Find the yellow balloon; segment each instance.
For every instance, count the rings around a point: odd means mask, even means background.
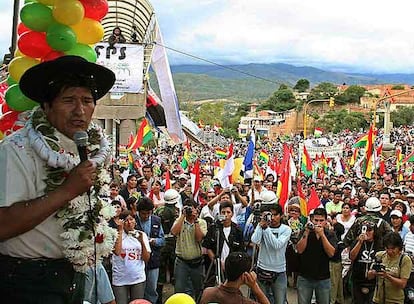
[[[195,304],[195,302],[193,298],[187,294],[181,293],[177,293],[169,297],[165,303],[166,304]]]
[[[27,55],[24,55],[17,47],[14,53],[14,57],[24,57]]]
[[[89,18],[85,18],[80,22],[71,26],[76,35],[78,43],[87,44],[94,44],[102,40],[104,33],[103,27],[100,22]]]
[[[60,23],[67,25],[73,25],[79,23],[84,17],[84,8],[81,2],[76,0],[56,0],[53,9],[53,17]]]
[[[16,81],[18,82],[25,71],[34,66],[40,63],[40,60],[35,59],[30,57],[15,57],[9,64],[8,68],[10,76]]]
[[[45,5],[50,6],[54,5],[56,0],[37,0],[38,3],[41,3]]]
[[[4,138],[4,134],[0,131],[0,141]]]

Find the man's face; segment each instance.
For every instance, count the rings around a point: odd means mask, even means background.
[[[230,193],[223,193],[221,197],[221,201],[231,202]]]
[[[220,213],[222,215],[224,215],[225,219],[224,218],[224,222],[228,223],[229,221],[230,223],[233,215],[233,213],[230,207],[225,207],[224,209],[223,207]]]
[[[312,219],[311,219],[314,225],[316,226],[325,227],[326,223],[326,218],[322,215],[314,215]]]
[[[152,214],[152,210],[140,210],[139,212],[139,216],[142,221],[147,221],[151,215]]]
[[[186,185],[187,181],[186,179],[182,178],[180,178],[178,182],[180,186],[180,187],[184,187]]]
[[[334,197],[333,202],[336,203],[340,202],[342,198],[342,195],[340,194],[335,194]]]
[[[273,227],[278,227],[280,224],[281,218],[281,214],[277,213],[275,210],[271,210],[272,216],[270,226]]]
[[[59,132],[72,139],[76,131],[86,131],[91,121],[95,106],[95,103],[91,93],[90,89],[82,87],[71,87],[66,89],[65,89],[50,103],[44,103],[44,110],[48,120]]]
[[[148,180],[150,179],[152,175],[152,171],[151,168],[143,168],[143,173],[144,177]]]
[[[329,194],[329,191],[327,189],[323,189],[325,190],[322,190],[322,197],[324,198],[328,198]]]
[[[386,194],[381,194],[380,197],[380,202],[382,207],[387,208],[389,207],[390,203],[390,199],[388,195]]]

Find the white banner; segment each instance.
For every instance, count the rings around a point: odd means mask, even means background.
[[[328,158],[342,157],[345,144],[336,144],[338,145],[328,146],[318,146],[320,147],[306,145],[306,149],[311,157],[313,160],[316,156],[316,154],[320,157],[323,151],[325,157]],[[303,151],[303,143],[299,145],[299,155],[302,155]]]
[[[151,65],[156,75],[158,82],[162,101],[162,105],[165,111],[166,120],[168,132],[170,136],[175,143],[180,143],[184,142],[185,138],[181,123],[178,100],[175,89],[167,55],[166,51],[163,45],[162,35],[158,25],[157,26],[157,35],[156,40],[157,44],[155,44],[153,52]]]
[[[137,93],[142,90],[143,84],[143,72],[144,50],[143,45],[133,44],[116,44],[111,48],[109,44],[104,42],[105,43],[99,43],[95,45],[95,50],[97,54],[97,59],[96,63],[105,66],[114,72],[116,76],[116,81],[110,92],[131,93]]]

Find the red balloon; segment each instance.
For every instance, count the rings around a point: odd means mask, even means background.
[[[85,14],[84,17],[90,18],[99,21],[107,14],[108,10],[108,4],[107,0],[80,0],[80,1],[84,7]]]
[[[0,131],[6,135],[6,134],[10,133],[11,130],[15,130],[14,126],[16,121],[18,120],[18,116],[20,112],[14,111],[9,111],[0,117]]]
[[[41,58],[45,56],[53,50],[48,44],[46,40],[46,35],[47,34],[33,31],[30,31],[23,34],[19,37],[18,43],[18,47],[21,52],[27,56],[34,58]]]
[[[1,111],[0,112],[2,113],[6,113],[10,111],[12,111],[9,107],[7,103],[8,102],[3,102],[0,106],[1,107]]]
[[[24,33],[30,31],[32,31],[27,27],[25,26],[23,22],[19,23],[19,24],[17,28],[18,35],[20,36]]]
[[[64,53],[62,52],[57,51],[53,50],[53,51],[49,53],[41,59],[42,62],[49,61],[53,60],[64,55]]]

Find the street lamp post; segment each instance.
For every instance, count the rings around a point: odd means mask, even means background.
[[[303,120],[304,126],[303,131],[304,139],[308,138],[307,137],[307,109],[309,105],[310,104],[314,102],[328,102],[331,100],[329,99],[313,99],[306,103],[305,102],[304,111],[304,115]]]
[[[391,103],[389,101],[385,101],[387,102],[384,102],[385,109],[384,116],[384,144],[389,144],[390,142],[390,107]],[[386,96],[377,99],[374,103],[374,113],[373,124],[373,128],[375,128],[375,122],[378,103],[384,100],[390,99],[390,98],[402,95],[414,91],[414,89],[410,89],[405,91]]]

